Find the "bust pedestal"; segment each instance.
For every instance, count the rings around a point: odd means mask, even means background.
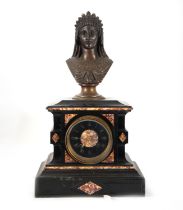
[[[54,147],[54,152],[50,154],[47,160],[41,164],[40,168],[36,177],[35,190],[35,196],[38,197],[64,196],[75,195],[92,195],[96,196],[101,195],[113,195],[134,194],[145,195],[145,180],[136,163],[131,161],[127,153],[125,153],[125,144],[128,143],[128,133],[125,127],[125,115],[132,110],[132,107],[116,100],[95,100],[91,101],[85,100],[64,100],[55,105],[47,107],[48,111],[52,112],[54,119],[54,127],[50,134],[51,143]],[[85,130],[92,131],[86,139],[88,142],[80,138]],[[92,134],[96,132],[96,136]]]

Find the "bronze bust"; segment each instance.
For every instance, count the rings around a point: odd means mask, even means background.
[[[104,99],[104,97],[100,95],[96,92],[96,87],[103,79],[107,73],[113,62],[111,59],[109,59],[105,51],[103,43],[103,25],[100,19],[94,14],[87,12],[86,15],[84,14],[80,17],[76,23],[75,42],[74,51],[72,57],[66,61],[69,68],[72,74],[76,80],[82,88],[80,94],[73,97],[76,99]]]

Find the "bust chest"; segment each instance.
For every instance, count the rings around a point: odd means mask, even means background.
[[[88,61],[78,58],[71,58],[66,61],[69,68],[72,74],[76,80],[79,84],[97,84],[101,82],[105,76],[109,69],[112,64],[112,60],[111,60],[108,58],[101,58],[97,59],[94,61]]]

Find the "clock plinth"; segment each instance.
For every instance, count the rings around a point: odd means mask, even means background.
[[[128,132],[125,127],[125,115],[132,110],[132,107],[125,103],[122,103],[116,100],[64,100],[55,105],[47,107],[48,111],[52,112],[54,119],[54,126],[50,136],[50,141],[54,147],[54,151],[45,162],[43,162],[36,177],[36,183],[35,196],[38,197],[64,196],[75,195],[112,195],[135,194],[144,195],[145,191],[145,180],[136,163],[131,161],[129,157],[125,152],[125,144],[128,143]]]

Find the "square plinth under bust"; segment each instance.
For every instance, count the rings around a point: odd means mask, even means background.
[[[125,103],[122,103],[116,100],[95,100],[91,101],[83,100],[64,100],[57,104],[46,108],[53,114],[54,124],[53,129],[50,133],[50,143],[53,144],[54,150],[49,156],[47,160],[41,164],[40,168],[36,177],[35,190],[35,197],[42,197],[67,196],[80,196],[84,195],[89,196],[114,195],[145,195],[145,180],[136,163],[131,161],[125,150],[125,146],[128,142],[128,132],[125,127],[125,115],[132,110],[132,107]]]

